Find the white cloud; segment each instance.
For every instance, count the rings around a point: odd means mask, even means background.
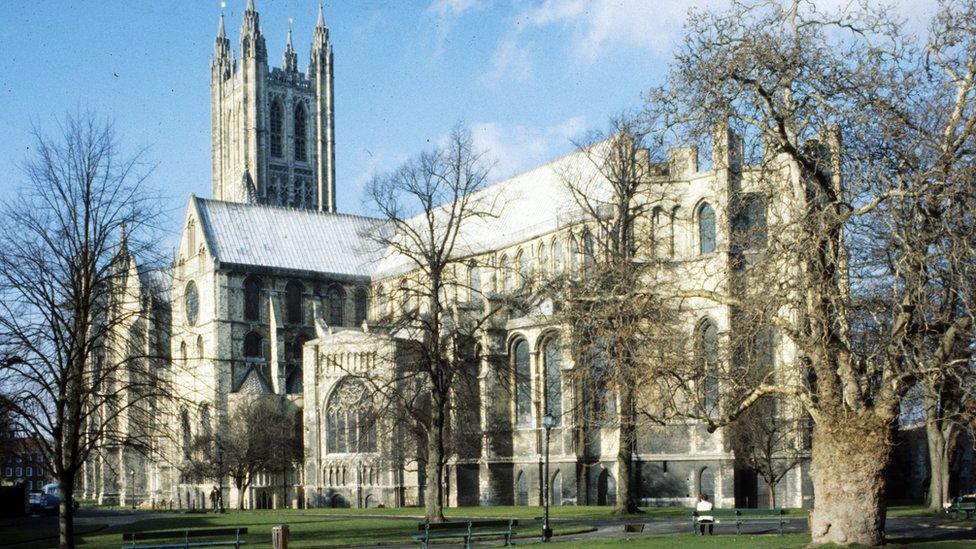
[[[530,75],[533,61],[530,45],[525,36],[534,29],[557,27],[570,31],[565,50],[572,60],[584,66],[590,65],[619,48],[638,48],[657,58],[668,58],[682,36],[683,26],[690,9],[722,9],[728,4],[722,0],[543,0],[541,4],[533,4],[517,15],[510,31],[499,40],[489,70],[483,78],[485,83],[501,82],[509,79],[524,80]],[[927,21],[935,11],[938,0],[914,0],[894,4],[895,15],[904,19],[909,32],[922,33]],[[833,11],[850,7],[853,0],[814,0],[821,11]]]
[[[582,135],[586,130],[586,122],[584,117],[576,116],[550,127],[539,127],[520,125],[509,125],[498,122],[487,122],[475,123],[470,126],[475,147],[486,154],[486,158],[493,163],[492,175],[495,180],[509,177],[550,161],[560,154],[573,150],[572,140]]]

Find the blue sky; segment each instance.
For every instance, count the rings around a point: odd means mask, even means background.
[[[494,180],[544,162],[571,149],[570,139],[602,126],[611,114],[640,105],[641,93],[662,78],[689,6],[722,3],[717,0],[340,0],[325,1],[325,12],[335,51],[335,73],[338,206],[341,212],[362,212],[362,186],[375,171],[389,169],[441,139],[459,121],[471,127],[477,141],[495,161]],[[188,193],[210,196],[210,141],[209,66],[220,8],[220,0],[42,2],[6,0],[0,6],[0,193],[7,194],[23,179],[17,166],[27,156],[32,124],[51,131],[56,118],[77,107],[90,107],[114,119],[127,148],[148,147],[145,159],[156,165],[151,182],[167,194],[175,229]],[[290,17],[294,19],[294,41],[304,71],[318,3],[293,0],[255,0],[272,67],[280,64]],[[225,10],[228,34],[235,50],[245,0],[228,0]],[[915,17],[931,0],[905,1]]]

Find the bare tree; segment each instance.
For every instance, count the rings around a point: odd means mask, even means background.
[[[800,406],[813,420],[812,469],[815,497],[813,542],[880,544],[885,530],[884,471],[892,452],[892,428],[908,389],[929,375],[942,376],[970,360],[972,328],[972,235],[965,205],[971,203],[976,118],[974,4],[970,1],[946,2],[933,23],[925,46],[903,33],[887,11],[861,2],[828,14],[803,1],[788,2],[734,2],[726,12],[693,12],[666,87],[651,92],[648,109],[660,120],[693,136],[704,136],[724,122],[745,139],[742,149],[734,139],[716,139],[712,146],[740,149],[742,158],[760,160],[759,169],[723,165],[732,180],[765,189],[768,238],[760,254],[739,253],[729,240],[724,245],[731,269],[740,270],[742,283],[726,289],[687,290],[682,295],[718,302],[776,330],[783,367],[760,378],[727,374],[722,380],[727,398],[713,428],[727,423],[764,398],[776,395]]]
[[[737,465],[754,471],[765,481],[770,508],[776,508],[779,503],[776,496],[776,488],[787,474],[809,458],[809,450],[804,443],[805,433],[808,429],[807,423],[779,414],[776,409],[776,400],[766,399],[748,409],[731,425],[727,428],[731,435],[731,445],[734,450]]]
[[[425,517],[432,522],[443,522],[445,464],[463,437],[451,435],[452,416],[471,405],[454,406],[464,388],[478,387],[476,351],[480,328],[499,309],[482,295],[480,283],[472,283],[468,273],[479,271],[482,260],[473,255],[467,233],[492,215],[495,207],[481,192],[489,172],[481,153],[474,150],[470,133],[458,127],[450,134],[445,144],[412,160],[390,174],[374,178],[367,191],[369,205],[384,222],[366,236],[383,252],[389,281],[375,296],[383,309],[378,322],[390,326],[392,335],[414,342],[406,365],[397,364],[406,357],[387,357],[398,369],[392,375],[367,379],[373,391],[382,396],[387,415],[410,417],[422,443],[420,450],[425,469]]]
[[[227,417],[222,419],[219,430],[199,434],[191,441],[190,454],[184,464],[184,473],[190,478],[213,480],[218,483],[225,474],[233,481],[238,493],[237,509],[244,509],[244,495],[259,473],[282,473],[289,466],[299,464],[302,460],[302,451],[300,435],[296,427],[296,410],[285,399],[276,397],[243,398],[234,404]]]
[[[573,370],[574,383],[584,391],[579,417],[592,426],[610,423],[618,429],[617,476],[615,514],[629,514],[639,512],[636,494],[637,475],[632,469],[638,424],[649,417],[647,404],[640,399],[664,365],[662,342],[673,343],[678,314],[675,305],[662,299],[660,257],[654,241],[652,212],[661,209],[668,192],[666,163],[657,157],[661,145],[642,119],[628,112],[611,119],[609,133],[594,133],[576,147],[581,161],[564,169],[560,176],[581,213],[579,222],[583,227],[583,273],[554,278],[542,291],[563,305],[552,315],[554,320],[566,326],[576,366]]]
[[[60,547],[73,547],[73,494],[83,465],[98,450],[126,448],[149,454],[164,426],[154,424],[156,404],[170,394],[165,376],[163,342],[147,335],[165,329],[158,321],[162,306],[157,284],[142,284],[159,264],[153,251],[160,249],[154,237],[160,201],[147,190],[139,156],[124,157],[111,125],[88,113],[68,117],[60,127],[61,135],[49,137],[36,132],[32,156],[24,166],[27,182],[15,196],[3,203],[0,265],[0,333],[5,359],[0,375],[0,384],[11,404],[18,428],[40,444],[63,494],[60,509]]]

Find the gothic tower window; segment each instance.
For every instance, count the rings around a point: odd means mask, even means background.
[[[741,249],[755,249],[765,246],[767,238],[766,213],[764,201],[760,197],[753,195],[747,195],[741,202],[734,218],[733,225],[736,246]]]
[[[711,415],[718,411],[719,392],[718,369],[718,329],[713,322],[706,320],[699,324],[695,341],[695,355],[697,372],[696,381],[699,402],[704,411]]]
[[[711,205],[706,202],[701,205],[698,210],[699,250],[701,254],[713,253],[716,248],[716,223],[715,212]]]
[[[283,156],[283,108],[279,99],[273,99],[270,111],[271,149],[271,155],[279,158]]]
[[[185,287],[184,296],[184,308],[187,326],[193,326],[197,323],[199,311],[199,294],[196,286],[193,281],[189,281]]]
[[[515,373],[515,398],[516,426],[521,427],[532,427],[532,409],[531,372],[528,343],[524,339],[520,339],[513,345],[513,369]]]
[[[286,286],[285,290],[286,312],[286,321],[291,324],[303,324],[303,319],[302,301],[304,290],[303,286],[300,282],[291,281]]]
[[[341,287],[333,286],[328,291],[327,295],[329,310],[328,324],[335,327],[343,325],[344,313],[344,308],[345,294]]]
[[[203,359],[204,355],[204,344],[202,336],[198,334],[196,342],[196,350],[198,359]]]
[[[262,347],[263,341],[261,335],[255,332],[250,332],[245,336],[243,346],[243,354],[245,358],[259,359],[263,358]]]
[[[326,404],[326,453],[359,453],[376,451],[376,428],[372,397],[362,382],[351,378],[344,378],[335,387]]]
[[[243,288],[244,297],[243,310],[244,320],[256,321],[260,321],[260,303],[261,283],[259,279],[253,276],[248,278],[244,281]]]
[[[300,161],[307,161],[308,157],[307,148],[307,128],[306,113],[304,103],[298,102],[295,108],[294,115],[294,150],[295,160]]]
[[[544,344],[543,350],[544,370],[545,377],[544,384],[544,396],[546,411],[552,415],[555,419],[555,425],[560,425],[562,416],[561,371],[561,358],[559,342],[557,338],[553,337],[548,339]]]
[[[355,309],[355,320],[356,326],[361,326],[363,322],[367,320],[368,306],[368,291],[364,288],[361,287],[356,289],[354,301]]]

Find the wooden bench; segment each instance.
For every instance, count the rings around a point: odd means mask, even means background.
[[[947,508],[947,512],[951,515],[953,519],[957,519],[960,512],[965,512],[965,518],[968,519],[972,518],[975,513],[976,515],[976,498],[968,497],[956,497],[953,500],[951,505]]]
[[[693,531],[699,532],[699,517],[704,516],[714,517],[716,526],[723,523],[722,519],[726,519],[729,523],[734,522],[737,535],[741,535],[742,524],[764,524],[777,525],[780,535],[784,534],[784,526],[786,522],[786,514],[784,509],[714,509],[709,511],[693,511],[691,516],[692,520]]]
[[[241,538],[248,533],[248,528],[211,528],[209,529],[196,529],[134,532],[122,534],[122,549],[170,549],[198,547],[231,546],[238,548],[247,542]],[[149,543],[139,543],[143,541],[149,541]]]
[[[441,539],[463,539],[466,548],[470,548],[472,539],[490,537],[504,537],[506,547],[512,545],[511,541],[519,520],[487,520],[483,521],[477,521],[434,523],[418,523],[418,533],[412,537],[426,549],[431,541]]]

